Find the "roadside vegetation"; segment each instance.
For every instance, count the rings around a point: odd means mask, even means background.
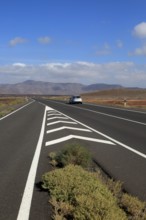
[[[8,114],[18,108],[22,105],[28,102],[27,98],[25,97],[0,97],[0,118]]]
[[[89,93],[83,94],[82,95],[84,102],[88,102],[98,104],[108,105],[115,106],[130,108],[135,108],[146,109],[146,89],[130,89],[123,88],[119,89],[115,89],[98,91]]]
[[[84,147],[77,143],[73,143],[64,147],[61,151],[57,152],[51,152],[49,155],[49,160],[52,166],[52,171],[46,173],[42,175],[42,188],[48,191],[49,195],[49,202],[52,207],[52,219],[57,220],[146,220],[146,203],[141,201],[137,198],[130,195],[124,192],[122,188],[122,183],[119,181],[115,181],[106,176],[93,162],[92,157],[89,151]]]

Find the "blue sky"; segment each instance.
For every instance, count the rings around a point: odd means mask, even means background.
[[[27,80],[38,80],[52,82],[73,82],[87,84],[99,83],[118,84],[125,86],[131,86],[146,87],[146,1],[144,0],[49,0],[6,0],[0,2],[0,84],[5,83],[15,83]]]

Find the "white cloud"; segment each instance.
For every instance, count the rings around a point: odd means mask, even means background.
[[[14,63],[13,66],[16,67],[25,67],[27,65],[23,63]]]
[[[143,39],[145,41],[142,41],[143,45],[141,47],[137,47],[137,48],[130,52],[129,51],[129,56],[146,56],[146,41],[145,43],[146,35],[146,22],[142,22],[140,23],[134,27],[133,31],[133,35],[139,38],[139,39]]]
[[[133,32],[134,35],[139,38],[146,38],[146,22],[142,22],[140,23],[134,27]]]
[[[0,83],[12,83],[21,82],[29,79],[50,82],[60,82],[64,83],[71,82],[86,84],[103,83],[116,84],[120,84],[126,86],[136,86],[145,87],[146,83],[146,65],[137,65],[132,62],[113,62],[100,64],[89,62],[78,61],[73,63],[69,62],[65,63],[48,63],[37,65],[28,65],[21,63],[15,63],[11,65],[0,66]]]
[[[42,44],[50,44],[51,42],[51,38],[46,36],[44,37],[42,37],[38,38],[38,42]]]
[[[9,43],[10,46],[16,46],[18,44],[22,44],[28,41],[27,40],[27,39],[20,37],[15,37],[15,38],[10,40]]]
[[[141,47],[137,48],[132,52],[129,53],[130,56],[134,55],[135,56],[146,56],[146,44],[145,44]]]

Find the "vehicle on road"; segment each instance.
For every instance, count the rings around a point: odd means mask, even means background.
[[[69,100],[69,104],[82,104],[82,98],[79,96],[71,96]]]

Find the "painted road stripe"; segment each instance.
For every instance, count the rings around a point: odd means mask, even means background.
[[[48,126],[59,123],[63,123],[74,124],[78,124],[76,122],[70,121],[54,121],[56,122],[47,123],[47,127]]]
[[[67,117],[63,116],[55,116],[57,117],[52,117],[47,119],[47,120],[58,119],[69,119]]]
[[[99,105],[98,105],[90,103],[85,103],[85,104],[93,106],[98,106],[96,107],[104,108],[102,107],[107,108],[114,109],[124,111],[133,112],[137,113],[146,114],[146,112],[142,112],[141,110],[127,109],[123,108],[118,107],[120,108],[116,107],[109,106],[101,105],[103,106]]]
[[[17,218],[17,220],[29,220],[30,209],[31,205],[32,198],[34,185],[35,181],[36,173],[41,150],[43,138],[45,127],[46,115],[46,111],[50,109],[51,108],[47,107],[45,109],[44,116],[42,124],[42,126],[38,142],[34,156],[32,162],[28,176],[23,195],[20,207]]]
[[[78,107],[80,109],[92,112],[98,114],[103,115],[114,118],[121,120],[122,120],[134,123],[146,126],[146,123],[141,122],[129,119],[127,119],[125,118],[112,115],[100,112],[88,109],[85,109]]]
[[[50,133],[58,131],[65,129],[75,130],[79,131],[92,132],[92,131],[88,129],[79,128],[71,127],[63,126],[55,129],[49,130],[45,133]]]
[[[116,145],[110,141],[98,139],[81,136],[75,135],[69,135],[61,138],[46,142],[45,146],[48,146],[63,142],[74,138],[77,139],[85,140],[95,142],[107,144],[114,145]]]
[[[48,113],[47,116],[52,116],[57,115],[61,115],[61,113],[57,113],[53,112],[55,113]]]

